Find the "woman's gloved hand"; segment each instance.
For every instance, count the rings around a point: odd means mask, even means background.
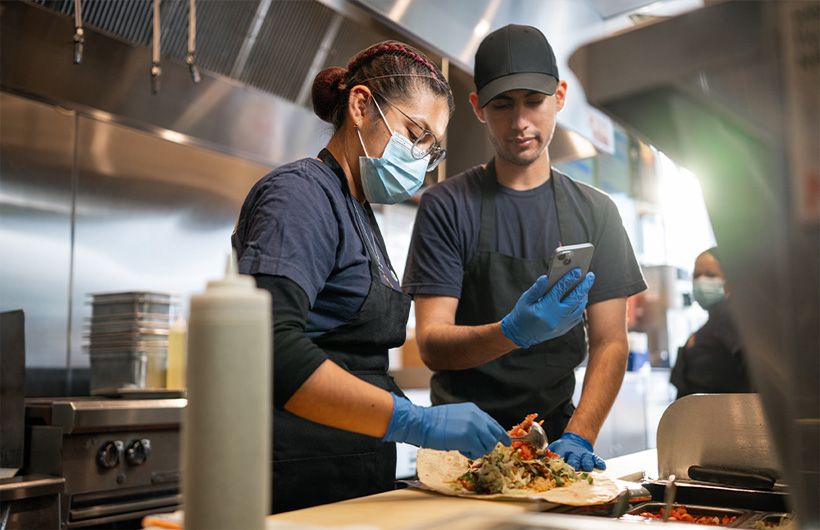
[[[554,285],[550,291],[546,292],[548,277],[544,274],[522,295],[511,312],[501,320],[502,333],[519,347],[525,348],[562,335],[581,321],[588,299],[588,293],[594,281],[594,273],[590,272],[562,302],[562,298],[572,284],[580,278],[580,269],[573,269]]]
[[[595,468],[604,470],[606,467],[605,461],[593,453],[593,446],[588,440],[572,432],[565,432],[562,437],[549,445],[549,450],[564,458],[565,462],[577,470],[591,471]]]
[[[440,450],[457,450],[471,459],[476,459],[490,452],[500,440],[501,444],[509,445],[511,441],[505,429],[495,420],[472,403],[463,403],[424,407],[412,404],[409,400],[393,395],[393,414],[387,431],[383,438],[384,441],[406,443],[422,447]]]

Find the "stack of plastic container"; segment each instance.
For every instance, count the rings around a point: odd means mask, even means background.
[[[124,390],[165,388],[169,330],[173,315],[173,308],[179,304],[176,293],[139,291],[131,292],[100,293],[91,295],[92,314],[88,327],[88,352],[90,356],[90,391],[92,395],[117,395]]]

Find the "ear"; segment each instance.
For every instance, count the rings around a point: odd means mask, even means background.
[[[555,96],[556,97],[557,111],[561,111],[565,104],[567,88],[567,84],[565,80],[560,80],[557,86]]]
[[[485,123],[484,114],[484,109],[479,106],[478,101],[478,96],[476,92],[471,92],[469,98],[470,102],[475,113],[480,122]]]
[[[367,114],[368,105],[373,96],[369,88],[363,85],[356,85],[350,90],[348,102],[348,117],[354,126],[360,123]]]

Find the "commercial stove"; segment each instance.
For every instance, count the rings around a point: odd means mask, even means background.
[[[61,528],[84,528],[104,525],[110,527],[119,522],[138,520],[146,514],[175,511],[180,505],[180,423],[187,400],[180,398],[157,398],[139,399],[95,397],[38,398],[27,399],[25,406],[26,440],[24,473],[49,475],[65,478],[65,490],[60,502]]]

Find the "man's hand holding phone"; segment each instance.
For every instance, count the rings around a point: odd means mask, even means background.
[[[563,276],[551,289],[547,289],[549,282],[548,276],[544,275],[538,278],[531,288],[522,294],[512,311],[501,320],[502,333],[519,347],[526,348],[564,334],[581,321],[588,299],[588,293],[594,281],[594,273],[589,271],[581,281],[581,269],[575,268]]]

